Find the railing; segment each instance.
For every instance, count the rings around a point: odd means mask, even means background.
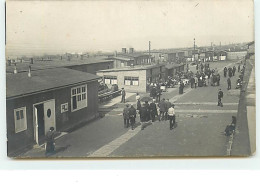
[[[111,99],[116,97],[120,95],[121,95],[121,90],[117,90],[119,91],[113,91],[115,92],[110,91],[99,95],[98,96],[99,103],[101,103],[111,100]]]

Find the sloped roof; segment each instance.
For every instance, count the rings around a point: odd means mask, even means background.
[[[36,71],[32,71],[31,76],[32,77],[28,77],[28,73],[7,74],[6,77],[6,95],[7,99],[22,96],[26,96],[26,95],[38,93],[44,91],[48,91],[63,87],[69,86],[73,86],[80,83],[87,82],[99,79],[100,77],[95,75],[70,69],[64,68],[54,68],[52,69],[48,69]]]

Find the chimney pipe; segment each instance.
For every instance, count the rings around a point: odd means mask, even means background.
[[[17,68],[15,63],[14,66],[14,74],[17,74]]]
[[[122,48],[122,53],[126,53],[126,48]]]
[[[129,53],[134,53],[134,48],[129,48]]]
[[[30,62],[32,65],[34,61],[33,62],[33,58],[32,59],[31,57]]]
[[[31,77],[31,66],[29,66],[28,77]]]
[[[114,57],[117,57],[117,51],[114,52]]]

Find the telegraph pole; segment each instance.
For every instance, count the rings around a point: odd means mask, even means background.
[[[151,63],[150,51],[151,49],[151,41],[149,41],[149,59],[150,65]]]
[[[194,39],[194,63],[195,61],[195,37]]]

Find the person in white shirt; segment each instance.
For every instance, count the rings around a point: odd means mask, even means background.
[[[174,125],[175,125],[175,113],[174,106],[172,103],[170,107],[168,110],[168,114],[170,125],[170,130],[172,130]]]

